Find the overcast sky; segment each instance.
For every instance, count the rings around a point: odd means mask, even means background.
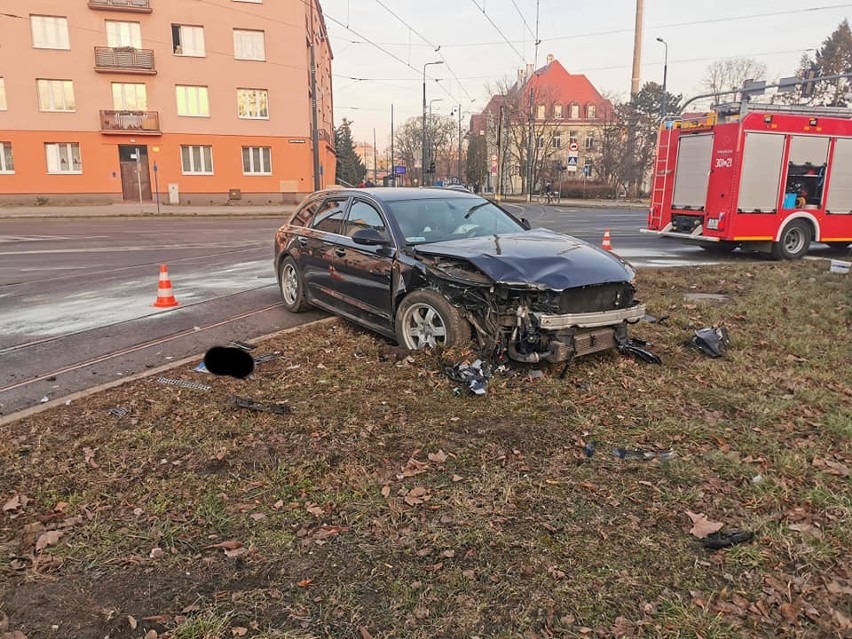
[[[427,100],[442,98],[432,104],[433,111],[446,115],[460,102],[467,127],[467,111],[483,109],[497,80],[516,76],[517,69],[535,61],[536,0],[321,0],[333,50],[335,125],[345,118],[352,120],[355,139],[372,141],[374,127],[380,151],[389,143],[391,103],[396,126],[412,116],[421,116],[423,63],[444,59],[446,64],[427,68]],[[662,81],[665,46],[655,40],[661,36],[668,44],[668,91],[691,96],[699,93],[700,77],[711,62],[725,57],[750,56],[767,64],[770,79],[793,74],[805,49],[819,47],[843,19],[852,15],[852,2],[826,0],[645,0],[641,81]],[[572,73],[585,73],[599,91],[629,96],[636,0],[540,0],[538,66],[542,66],[551,53]]]

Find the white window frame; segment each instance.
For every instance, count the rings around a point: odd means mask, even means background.
[[[554,119],[563,119],[563,105],[561,104],[554,104],[553,111],[553,115]]]
[[[538,119],[542,120],[546,118],[546,105],[542,104],[538,104],[537,106],[536,113],[536,119]]]
[[[594,150],[596,143],[596,137],[594,132],[588,132],[585,139],[584,146],[585,150]]]
[[[108,47],[117,48],[129,47],[139,49],[142,47],[141,32],[141,26],[139,22],[129,21],[105,20],[106,41]]]
[[[207,86],[191,85],[176,85],[177,115],[181,117],[210,117],[210,112],[209,91]],[[197,112],[193,113],[193,106],[197,107]],[[183,103],[180,99],[183,93]],[[185,112],[181,112],[182,105]]]
[[[111,86],[113,102],[113,109],[120,111],[147,111],[147,88],[145,83],[113,82]],[[136,102],[132,106],[130,102]],[[129,95],[132,99],[128,100]]]
[[[212,145],[181,145],[181,166],[183,175],[214,175]],[[198,158],[199,166],[195,166],[196,160],[193,154],[193,149],[199,149],[199,153]],[[187,167],[186,157],[189,159],[189,167]],[[184,157],[185,149],[189,155]],[[205,165],[209,162],[209,167]]]
[[[587,119],[597,119],[597,110],[595,104],[588,104],[586,108],[586,115]]]
[[[39,107],[39,111],[44,112],[76,112],[76,103],[72,80],[39,78],[37,81],[37,94]]]
[[[79,143],[73,142],[63,142],[61,143],[45,143],[45,150],[47,169],[48,174],[83,174],[81,152]],[[63,151],[67,163],[69,167],[74,167],[73,161],[75,146],[77,161],[76,168],[62,169],[61,162],[63,158]],[[50,153],[53,149],[54,154]]]
[[[30,14],[30,20],[33,48],[44,49],[51,49],[70,50],[70,42],[67,17],[62,16],[36,15]]]
[[[4,77],[0,76],[0,111],[7,111],[8,109],[6,92],[5,79]]]
[[[264,120],[269,120],[269,108],[268,89],[241,88],[237,88],[237,114],[239,119]],[[246,103],[248,107],[252,107],[243,114],[241,112],[244,97],[250,100]],[[261,103],[260,96],[264,97],[263,101],[265,104],[265,114],[261,114]]]
[[[190,57],[206,57],[206,52],[204,31],[204,27],[196,25],[173,24],[171,28],[178,27],[180,44],[174,43],[174,31],[173,34],[173,54],[177,56]]]
[[[242,146],[241,151],[242,155],[243,175],[248,176],[268,176],[272,175],[272,161],[271,147],[265,146]],[[257,157],[260,167],[255,166],[255,152],[258,151]],[[246,165],[246,151],[248,151],[248,168]]]
[[[580,105],[576,103],[569,104],[569,119],[573,120],[580,119]]]
[[[7,141],[0,141],[0,174],[14,174],[14,162],[11,143]],[[6,162],[7,150],[10,162]]]
[[[554,149],[560,149],[561,147],[561,133],[556,133],[553,137],[553,143],[552,145]]]
[[[261,30],[233,29],[233,35],[234,57],[236,60],[259,61],[266,61],[265,42],[265,32]]]

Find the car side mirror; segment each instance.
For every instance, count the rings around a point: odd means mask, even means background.
[[[521,224],[526,230],[530,230],[532,228],[531,224],[527,218],[520,218],[520,220],[519,220]]]
[[[388,245],[389,243],[388,238],[373,228],[365,228],[357,231],[351,236],[353,241],[357,244],[371,246],[377,246]]]

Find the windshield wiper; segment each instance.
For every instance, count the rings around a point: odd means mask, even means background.
[[[465,219],[469,218],[474,212],[475,211],[480,208],[489,204],[491,202],[485,202],[481,203],[472,207],[465,215]]]

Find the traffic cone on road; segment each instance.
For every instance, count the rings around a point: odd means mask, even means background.
[[[158,296],[153,306],[162,308],[177,307],[179,303],[174,296],[168,273],[167,267],[164,263],[160,268],[158,288]]]
[[[609,228],[605,228],[601,248],[608,251],[614,250],[611,243],[610,232]]]

